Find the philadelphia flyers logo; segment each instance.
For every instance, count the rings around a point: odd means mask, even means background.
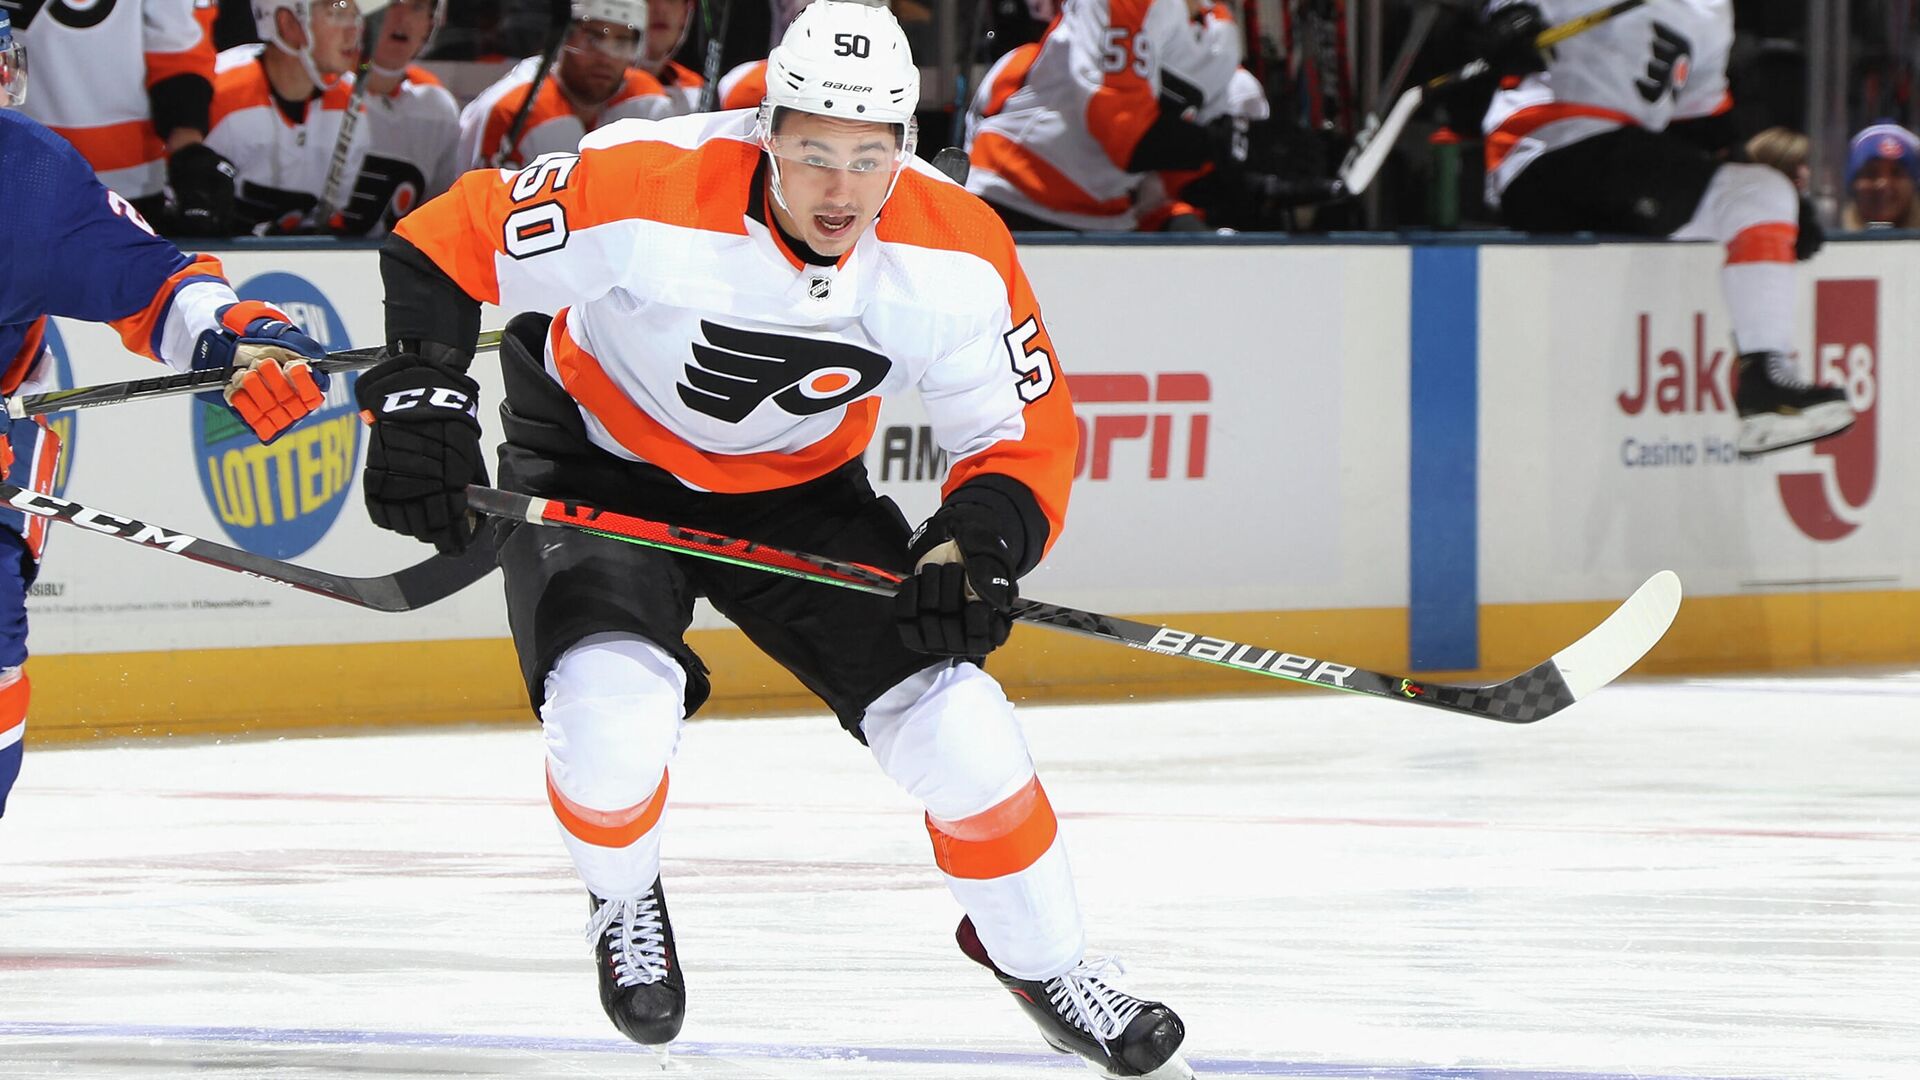
[[[0,0],[0,8],[12,11],[11,20],[17,28],[26,29],[43,10],[56,22],[75,29],[86,29],[103,23],[116,7],[116,0],[55,0],[51,4],[45,0]]]
[[[685,368],[685,382],[677,387],[681,401],[696,412],[730,423],[739,423],[769,399],[787,413],[806,417],[831,410],[866,396],[882,382],[892,364],[884,355],[850,344],[768,332],[743,330],[703,320],[700,327],[706,340],[690,343],[694,360]]]

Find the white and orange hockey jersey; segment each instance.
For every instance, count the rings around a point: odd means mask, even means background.
[[[54,3],[9,3],[15,32],[27,44],[31,61],[32,91],[22,111],[56,131],[82,153],[106,187],[131,200],[159,194],[165,186],[165,147],[152,122],[148,89],[164,79],[183,74],[196,74],[213,81],[215,57],[209,30],[218,8],[215,0],[126,0],[77,3],[66,0]]]
[[[880,399],[916,387],[951,463],[947,492],[981,473],[1011,476],[1031,490],[1057,538],[1064,516],[1078,438],[1067,388],[1010,235],[990,209],[917,159],[903,170],[882,216],[833,267],[802,263],[750,210],[758,201],[761,150],[752,139],[755,113],[737,111],[617,124],[588,137],[579,154],[549,153],[518,173],[489,170],[467,173],[449,192],[402,221],[395,229],[473,297],[508,309],[554,312],[546,369],[578,402],[592,441],[612,455],[656,464],[695,489],[726,493],[772,490],[817,478],[860,456],[875,431]]]
[[[721,78],[717,95],[718,109],[725,110],[758,108],[765,96],[767,60],[761,59],[738,65]]]
[[[640,68],[628,69],[625,83],[587,124],[582,122],[559,85],[557,74],[553,71],[543,80],[507,166],[515,168],[545,153],[558,150],[574,151],[588,132],[623,119],[656,119],[679,112],[658,79]],[[527,96],[540,57],[528,57],[465,106],[460,116],[460,156],[464,168],[489,167]]]
[[[1713,116],[1732,107],[1726,69],[1733,40],[1732,0],[1664,0],[1620,15],[1559,44],[1547,54],[1548,68],[1497,92],[1484,118],[1487,201],[1496,206],[1511,180],[1542,154],[1627,125],[1661,132],[1672,122]],[[1586,0],[1533,0],[1550,26],[1587,13],[1593,6]],[[1490,11],[1512,0],[1496,0]]]
[[[1016,48],[995,65],[976,100],[968,147],[972,164],[967,188],[997,205],[1065,227],[1095,230],[1132,230],[1146,208],[1137,206],[1135,196],[1143,175],[1127,170],[1137,145],[1160,115],[1165,72],[1176,72],[1188,91],[1224,93],[1242,56],[1237,33],[1214,31],[1193,21],[1185,0],[1069,0],[1036,49]]]
[[[706,82],[700,73],[676,61],[669,60],[656,76],[671,103],[671,110],[665,115],[684,115],[699,111],[701,98]]]
[[[452,94],[428,70],[411,64],[399,86],[389,94],[365,98],[362,125],[367,129],[369,141],[366,156],[344,209],[344,233],[380,235],[419,205],[443,192],[465,168],[459,157],[459,108]]]
[[[277,227],[290,230],[303,222],[314,208],[325,183],[351,93],[350,80],[340,79],[303,105],[298,121],[287,114],[275,99],[261,58],[263,45],[236,46],[219,54],[208,145],[229,159],[237,170],[235,214],[249,228]],[[350,178],[360,173],[369,143],[369,125],[361,124],[354,130],[343,175]]]

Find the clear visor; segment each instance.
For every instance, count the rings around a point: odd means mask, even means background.
[[[768,152],[792,166],[866,174],[894,171],[903,164],[910,150],[895,136],[883,135],[868,139],[834,139],[830,141],[806,136],[777,134],[764,137],[763,144]]]
[[[0,107],[16,107],[22,105],[27,99],[28,74],[27,55],[23,43],[10,39],[0,49]]]
[[[594,20],[574,24],[569,35],[568,48],[577,51],[592,51],[631,65],[637,62],[641,54],[644,38],[642,31],[629,26]]]

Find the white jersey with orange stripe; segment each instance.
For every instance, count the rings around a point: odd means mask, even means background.
[[[1711,116],[1730,107],[1727,67],[1733,40],[1732,0],[1661,0],[1618,16],[1561,43],[1547,53],[1547,68],[1497,92],[1485,116],[1488,201],[1494,205],[1513,178],[1544,153],[1629,125],[1659,132],[1675,121]],[[1593,0],[1528,0],[1538,5],[1546,22],[1554,25],[1590,12]],[[1494,0],[1487,9],[1495,10],[1518,0]]]
[[[834,266],[816,266],[796,258],[759,211],[763,153],[753,138],[755,112],[745,110],[612,125],[586,138],[579,153],[550,153],[520,172],[468,172],[449,192],[402,221],[394,230],[475,298],[509,309],[558,313],[549,342],[547,369],[578,402],[593,442],[612,455],[662,466],[691,488],[726,493],[772,490],[819,477],[860,456],[874,432],[880,397],[917,388],[951,463],[948,490],[983,472],[1011,476],[1031,490],[1059,533],[1078,439],[1066,387],[1010,236],[990,208],[917,159],[904,169],[881,217]]]
[[[997,65],[977,100],[968,147],[973,164],[967,187],[991,202],[1068,228],[1131,230],[1139,218],[1134,196],[1142,176],[1126,168],[1143,135],[1161,115],[1163,93],[1173,92],[1187,108],[1204,109],[1209,94],[1223,94],[1241,57],[1237,34],[1211,31],[1191,18],[1185,0],[1069,0],[1034,52],[1013,51]]]
[[[658,79],[639,68],[628,69],[625,82],[588,122],[583,122],[559,85],[553,68],[542,82],[507,165],[514,168],[550,151],[574,151],[588,132],[624,119],[656,119],[677,114],[678,108]],[[489,167],[527,96],[541,59],[537,56],[525,58],[466,105],[459,117],[460,136],[458,154],[464,168]]]
[[[32,91],[22,111],[61,134],[81,152],[106,186],[131,200],[158,194],[165,185],[165,148],[153,125],[149,86],[180,73],[213,77],[214,55],[208,28],[217,3],[211,0],[108,0],[98,3],[10,4],[15,34],[27,43],[32,67]]]
[[[344,211],[346,233],[380,235],[412,210],[444,191],[465,168],[458,156],[460,108],[451,93],[427,70],[412,65],[394,92],[366,100],[363,122],[370,140],[364,162]]]
[[[726,110],[757,107],[765,96],[767,60],[761,59],[739,64],[720,78],[717,94],[719,109]]]
[[[660,82],[670,102],[670,109],[662,115],[686,115],[699,111],[700,101],[706,82],[700,73],[682,64],[669,60],[655,76]]]
[[[300,121],[290,119],[275,99],[261,57],[265,47],[257,44],[235,47],[219,54],[207,144],[231,161],[237,170],[235,215],[249,228],[274,226],[288,230],[301,224],[313,209],[323,188],[352,88],[348,79],[338,80],[305,104]],[[356,127],[349,151],[345,176],[359,175],[370,143],[369,124]]]

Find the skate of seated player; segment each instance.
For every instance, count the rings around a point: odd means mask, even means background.
[[[262,440],[270,440],[323,403],[324,375],[315,376],[305,360],[324,356],[323,350],[280,312],[262,303],[238,300],[212,257],[186,255],[154,234],[126,200],[102,187],[84,157],[51,130],[12,110],[28,90],[22,45],[13,39],[7,13],[0,10],[0,183],[5,185],[9,222],[0,242],[0,395],[51,389],[52,355],[45,343],[45,318],[53,315],[111,323],[128,348],[182,371],[195,367],[235,367],[239,372],[220,395]],[[10,508],[0,511],[0,815],[21,767],[29,697],[26,595],[37,573],[45,538],[46,520]],[[48,493],[58,470],[60,439],[38,419],[9,421],[0,408],[0,475],[16,487]]]
[[[1791,180],[1768,165],[1723,160],[1716,150],[1733,144],[1726,65],[1733,40],[1732,0],[1661,0],[1616,17],[1540,53],[1531,44],[1538,32],[1591,10],[1590,0],[1493,1],[1479,49],[1506,77],[1485,116],[1486,198],[1513,228],[1547,233],[1585,230],[1717,241],[1727,252],[1720,277],[1736,347],[1734,398],[1740,421],[1738,445],[1745,455],[1779,450],[1840,433],[1855,421],[1844,389],[1810,385],[1794,360],[1796,256],[1800,238],[1800,198]]]
[[[572,19],[562,47],[548,77],[533,85],[542,58],[529,56],[462,109],[460,155],[466,168],[518,167],[549,151],[574,151],[585,134],[622,119],[666,117],[679,111],[657,78],[640,66],[649,18],[647,0],[573,0]],[[521,126],[516,138],[509,139],[517,119]]]
[[[642,1044],[673,1040],[699,987],[699,957],[678,952],[659,868],[669,765],[683,722],[709,695],[708,671],[684,640],[695,598],[704,597],[820,697],[925,811],[935,864],[965,914],[957,940],[1031,1015],[1049,1044],[1083,1056],[1110,1076],[1186,1077],[1180,1019],[1165,1005],[1127,995],[1090,959],[1063,843],[1012,706],[979,661],[1007,639],[1017,579],[1037,564],[1062,525],[1078,438],[1066,386],[1009,234],[989,207],[913,156],[919,77],[898,22],[884,7],[818,0],[795,20],[769,60],[769,96],[759,110],[622,122],[514,173],[478,170],[401,222],[382,250],[390,357],[361,378],[355,393],[373,418],[364,483],[373,521],[452,551],[473,540],[464,487],[485,480],[471,361],[482,300],[517,311],[504,336],[500,485],[912,572],[895,600],[694,560],[577,531],[500,527],[508,617],[527,687],[544,726],[549,803],[586,889],[602,1002],[615,1027]],[[918,390],[952,463],[939,509],[917,532],[869,485],[862,458],[881,396]]]

